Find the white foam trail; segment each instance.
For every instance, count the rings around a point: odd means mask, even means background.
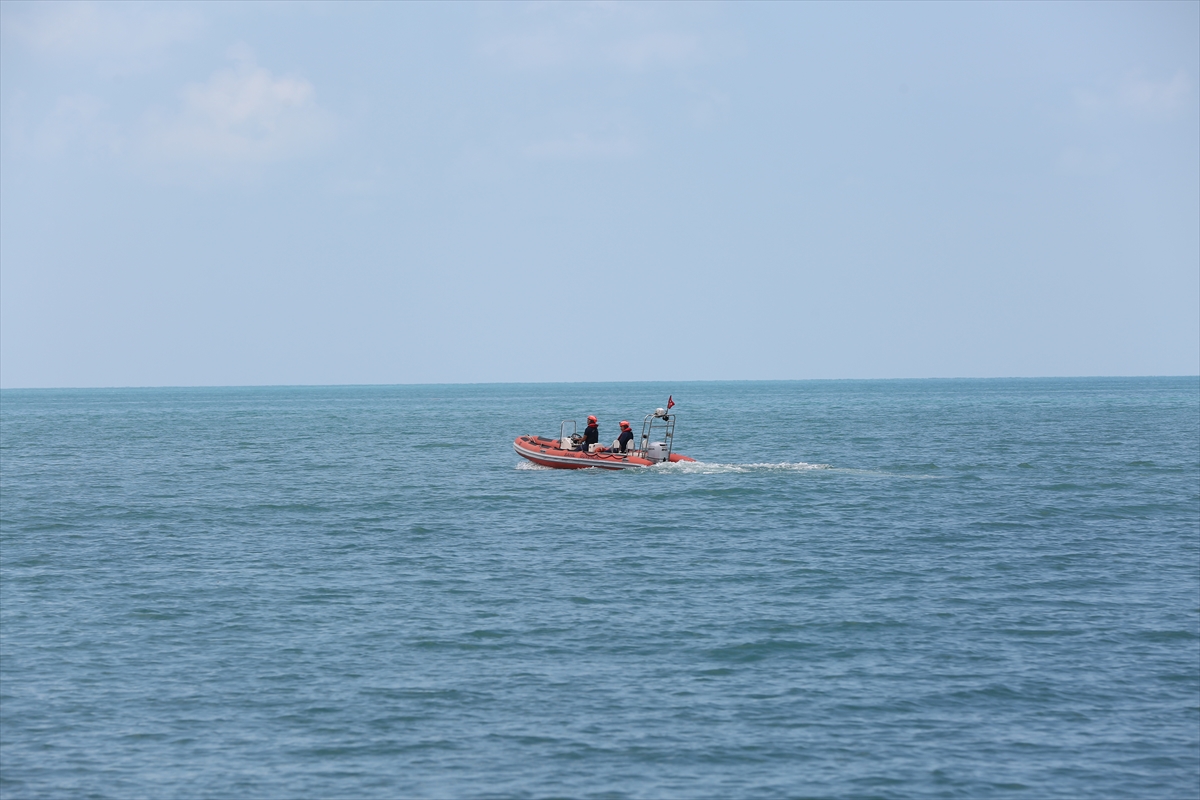
[[[704,475],[721,474],[788,472],[802,472],[828,470],[841,474],[869,477],[911,479],[937,479],[945,476],[930,474],[905,474],[874,470],[835,467],[829,464],[798,462],[759,462],[739,464],[704,462],[679,462],[654,465],[646,469]],[[528,461],[523,461],[516,464],[514,468],[520,470],[549,470],[554,468],[539,465]],[[634,474],[641,472],[637,468],[629,471]]]
[[[794,462],[730,464],[706,462],[676,462],[655,465],[650,469],[665,470],[687,474],[718,474],[764,472],[801,472],[832,469],[832,465]],[[522,460],[513,467],[518,470],[549,470],[553,468]]]
[[[773,463],[761,462],[741,464],[732,464],[705,462],[677,462],[669,464],[658,465],[658,468],[692,474],[746,473],[753,472],[800,472],[831,469],[831,465],[825,464],[815,464],[804,462],[783,462]]]

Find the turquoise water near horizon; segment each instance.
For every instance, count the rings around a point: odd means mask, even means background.
[[[1193,798],[1200,794],[1200,378],[1132,378],[231,388],[0,391],[0,797],[498,797]],[[699,462],[620,472],[544,470],[522,462],[510,446],[519,433],[557,434],[560,419],[599,415],[603,442],[671,396],[677,401],[676,449]]]

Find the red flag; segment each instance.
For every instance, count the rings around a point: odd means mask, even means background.
[[[674,403],[672,397],[673,399],[673,395],[669,397],[668,402],[666,407],[668,411],[669,410],[673,407]]]

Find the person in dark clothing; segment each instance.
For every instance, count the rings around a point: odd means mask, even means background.
[[[622,420],[620,423],[621,432],[618,438],[618,450],[624,453],[629,452],[630,445],[634,437],[629,421]]]
[[[583,452],[588,452],[590,445],[599,443],[598,423],[597,418],[593,415],[589,415],[587,419],[587,426],[584,432],[584,437],[580,447]]]

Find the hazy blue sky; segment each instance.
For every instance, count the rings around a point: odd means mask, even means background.
[[[1200,3],[811,4],[93,4],[4,2],[0,7],[0,385],[64,386],[873,377],[1197,374],[1200,358]]]

